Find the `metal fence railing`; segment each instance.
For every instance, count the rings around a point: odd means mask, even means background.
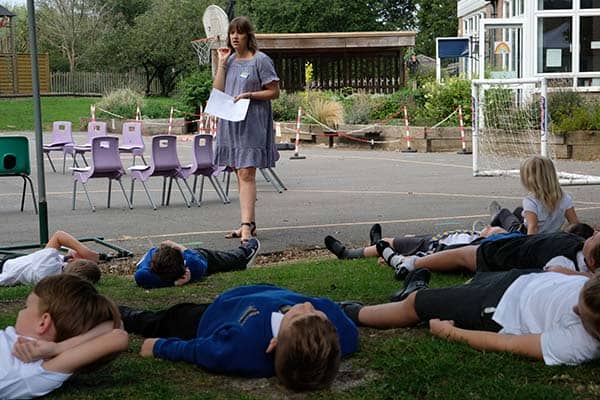
[[[51,93],[56,94],[91,95],[102,95],[114,89],[129,88],[143,93],[146,89],[146,79],[144,74],[135,72],[118,73],[106,72],[94,72],[76,71],[74,72],[52,72],[50,89]],[[160,93],[160,88],[158,80],[154,80],[150,87],[150,94],[156,94]]]

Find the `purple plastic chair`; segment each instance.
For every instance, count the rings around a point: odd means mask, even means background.
[[[122,153],[129,153],[133,155],[133,160],[132,165],[135,165],[136,157],[140,156],[144,164],[147,165],[144,155],[145,145],[142,136],[142,123],[137,121],[135,122],[127,122],[123,123],[121,144],[118,149]]]
[[[102,137],[106,136],[107,130],[106,122],[100,121],[94,121],[88,123],[87,133],[88,137],[88,141],[82,145],[73,145],[65,146],[64,151],[73,155],[74,162],[74,166],[78,166],[77,165],[75,158],[77,154],[79,154],[87,167],[88,165],[85,155],[86,152],[90,152],[92,148],[92,140],[97,137]]]
[[[54,172],[57,172],[50,156],[50,152],[55,151],[63,152],[63,175],[65,172],[66,158],[67,152],[64,151],[65,146],[74,145],[74,141],[72,135],[72,123],[69,121],[53,121],[52,138],[52,142],[43,145],[43,151],[46,155]]]
[[[186,179],[182,175],[182,169],[177,155],[176,142],[177,137],[174,135],[157,135],[152,138],[151,162],[148,166],[137,165],[129,167],[131,174],[132,183],[131,184],[130,201],[133,205],[133,196],[135,180],[140,180],[143,186],[147,196],[154,210],[158,209],[152,199],[145,183],[151,176],[163,176],[163,181],[161,206],[169,205],[171,188],[174,179],[187,206],[190,207],[190,204],[185,196],[178,179],[182,179],[189,191],[191,196],[191,202],[195,202],[193,191],[189,186]],[[167,177],[169,180],[168,196],[165,201]]]
[[[213,163],[213,137],[209,134],[200,134],[193,137],[193,163],[187,166],[183,166],[181,171],[184,178],[194,175],[193,192],[195,195],[198,176],[201,176],[200,192],[196,198],[199,207],[202,200],[205,177],[208,177],[213,187],[221,200],[225,204],[231,203],[229,199],[222,188],[216,177],[223,169]]]
[[[74,183],[73,190],[72,209],[75,210],[77,181],[83,185],[86,196],[92,210],[96,210],[89,196],[86,184],[89,179],[94,178],[108,178],[108,195],[107,208],[110,208],[111,192],[111,185],[113,179],[118,181],[129,208],[131,209],[132,205],[128,198],[120,178],[125,175],[118,149],[119,137],[101,136],[92,139],[91,144],[92,161],[90,166],[83,168],[73,168],[73,177]]]

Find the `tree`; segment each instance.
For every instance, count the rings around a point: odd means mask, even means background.
[[[103,5],[93,0],[38,0],[37,23],[39,30],[40,41],[45,42],[59,51],[68,61],[70,71],[74,71],[77,67],[79,61],[91,48],[90,44],[95,42],[102,34],[105,28],[101,22],[106,9]]]
[[[147,78],[147,89],[154,79],[158,79],[161,86],[161,94],[167,96],[174,88],[178,77],[195,66],[195,55],[190,44],[191,40],[205,36],[202,26],[198,21],[209,1],[187,0],[154,0],[148,10],[134,19],[134,26],[127,30],[122,30],[128,35],[121,38],[121,42],[128,40],[127,57],[132,66],[140,66],[145,70]]]
[[[457,2],[454,0],[436,0],[432,1],[426,0],[420,0],[417,13],[418,29],[418,33],[416,39],[416,52],[434,57],[436,53],[435,44],[436,37],[452,37],[457,35],[458,28],[457,11]]]
[[[302,0],[288,1],[283,8],[281,0],[237,0],[236,5],[236,15],[249,15],[258,32],[273,33],[324,32],[331,32],[370,31],[383,29],[383,22],[378,20],[378,11],[372,7],[372,1],[327,0]]]

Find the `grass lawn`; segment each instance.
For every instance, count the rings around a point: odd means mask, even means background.
[[[508,354],[478,352],[463,344],[449,343],[431,336],[425,327],[382,331],[361,328],[360,351],[343,362],[340,374],[332,389],[292,398],[337,399],[416,399],[591,399],[600,397],[600,385],[596,383],[600,364],[596,362],[576,367],[551,367]],[[179,288],[169,288],[146,291],[135,287],[131,278],[109,275],[103,276],[99,289],[118,303],[134,307],[159,309],[182,301],[205,302],[227,288],[245,284],[268,283],[287,287],[310,295],[330,297],[335,300],[359,299],[366,303],[384,302],[401,285],[392,279],[390,270],[376,265],[372,259],[345,261],[327,259],[303,263],[254,268],[246,271],[213,275],[204,281]],[[234,399],[286,398],[289,394],[278,386],[275,379],[254,380],[219,376],[206,373],[192,365],[138,357],[141,339],[132,335],[129,350],[110,365],[94,373],[74,377],[60,389],[49,395],[48,399],[199,399],[203,398]],[[26,287],[0,288],[0,326],[14,323],[17,313],[30,289]],[[432,286],[446,286],[464,281],[466,276],[437,274],[432,279]]]
[[[79,130],[80,122],[80,117],[86,117],[90,115],[90,105],[100,102],[100,98],[96,97],[42,97],[41,101],[43,130],[50,131],[54,121],[72,121],[74,130]],[[0,131],[34,131],[33,102],[31,98],[17,98],[15,99],[0,99]],[[145,98],[145,107],[154,109],[161,108],[167,117],[170,105],[173,103],[173,99],[167,98],[153,98]],[[97,111],[97,117],[102,119],[102,114]]]

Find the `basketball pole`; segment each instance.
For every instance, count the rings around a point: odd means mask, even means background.
[[[40,98],[39,75],[38,57],[35,16],[35,8],[33,0],[27,0],[29,35],[30,54],[32,83],[32,96],[34,112],[35,144],[37,167],[38,189],[39,227],[40,246],[44,245],[49,241],[48,226],[48,212],[46,196],[44,162],[42,126],[41,119],[41,103]]]

